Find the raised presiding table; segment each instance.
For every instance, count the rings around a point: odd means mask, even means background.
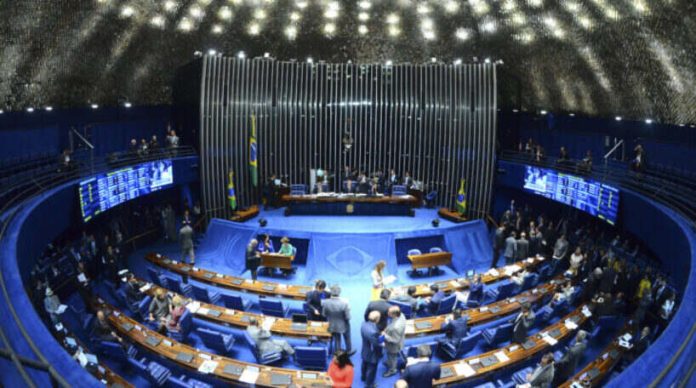
[[[514,313],[521,309],[522,304],[533,304],[541,300],[547,295],[552,296],[557,287],[561,281],[555,278],[554,280],[512,297],[483,306],[476,308],[468,309],[464,312],[469,318],[467,322],[469,326],[474,326],[486,323]],[[413,337],[433,334],[441,331],[447,319],[452,317],[451,313],[443,315],[411,319],[406,321],[406,336]]]
[[[306,286],[290,285],[264,281],[255,281],[245,278],[227,275],[195,267],[188,264],[169,259],[159,254],[150,253],[146,255],[146,259],[156,265],[184,276],[187,276],[198,281],[229,289],[262,295],[289,298],[299,300],[305,300],[306,293],[313,288]]]
[[[419,206],[418,199],[412,195],[406,195],[394,196],[378,194],[377,195],[330,193],[320,193],[322,194],[298,195],[283,195],[282,200],[287,206],[287,214],[316,215],[404,215],[409,216],[413,215],[412,208]]]
[[[560,341],[570,338],[573,333],[580,326],[592,315],[587,306],[582,305],[556,323],[527,338],[524,344],[518,344],[514,343],[504,347],[463,359],[441,364],[441,372],[440,379],[434,381],[433,386],[446,385],[452,386],[485,378],[506,368],[525,361],[542,353],[548,351]]]
[[[285,336],[305,338],[310,338],[314,340],[328,340],[332,337],[328,330],[328,322],[310,321],[306,323],[293,323],[291,319],[265,316],[261,314],[252,313],[239,310],[229,309],[218,305],[192,300],[185,306],[189,311],[197,317],[220,324],[227,326],[247,327],[251,318],[255,318],[262,326],[269,327],[271,332]],[[173,292],[148,282],[141,288],[141,292],[154,297],[158,289],[162,289],[171,296],[177,295]],[[185,300],[189,300],[186,296],[180,295]]]
[[[108,320],[118,333],[133,343],[178,365],[188,370],[213,376],[226,382],[238,385],[250,385],[260,387],[288,386],[292,384],[307,387],[330,387],[332,382],[329,376],[323,372],[285,369],[244,362],[202,351],[174,340],[158,333],[117,311],[113,311],[110,305],[102,304],[105,308],[112,311],[108,316]]]
[[[485,273],[481,274],[481,281],[485,284],[494,283],[511,277],[517,273],[525,269],[534,267],[541,263],[545,260],[543,256],[536,256],[502,267],[495,269],[491,269]],[[469,285],[470,279],[460,278],[416,285],[416,290],[415,297],[421,297],[432,296],[433,292],[430,288],[431,283],[439,286],[439,289],[447,293],[467,289]],[[391,291],[398,294],[405,293],[409,285],[391,288]]]
[[[451,265],[452,252],[441,251],[443,252],[439,252],[425,253],[413,255],[408,255],[407,257],[411,263],[412,269],[417,270],[417,269],[435,267],[443,265]]]
[[[260,253],[261,261],[260,266],[267,268],[275,268],[288,270],[292,270],[292,263],[294,260],[295,256],[284,255],[277,253]]]

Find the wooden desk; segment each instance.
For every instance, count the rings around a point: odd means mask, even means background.
[[[337,202],[342,203],[389,203],[404,204],[414,206],[418,205],[417,199],[413,195],[396,196],[384,195],[378,196],[374,196],[350,194],[320,195],[315,194],[303,195],[288,195],[282,195],[282,200],[288,203],[295,202],[300,203],[304,202],[333,203]]]
[[[183,295],[179,295],[185,300],[189,300],[196,304],[188,303],[187,307],[196,317],[227,326],[232,326],[245,328],[248,326],[250,317],[256,318],[258,322],[262,323],[267,319],[272,319],[273,323],[270,330],[274,333],[284,336],[303,338],[309,338],[317,340],[330,340],[331,335],[328,331],[328,322],[309,321],[306,326],[306,330],[302,330],[298,328],[293,328],[292,320],[287,318],[269,317],[259,314],[230,309],[220,306],[189,299]],[[144,293],[154,298],[156,291],[161,289],[173,296],[177,294],[169,290],[151,283],[147,283],[149,287]]]
[[[449,209],[447,208],[440,208],[438,211],[438,215],[443,218],[450,221],[455,223],[459,223],[464,222],[468,220],[466,217],[461,215],[458,211]]]
[[[565,324],[566,320],[575,320],[578,327],[582,325],[588,317],[582,311],[584,304],[556,323],[527,338],[531,346],[527,350],[520,344],[513,344],[474,356],[441,364],[441,373],[446,373],[451,375],[434,381],[433,385],[456,385],[484,378],[503,369],[511,366],[535,356],[543,352],[549,351],[552,347],[546,340],[542,339],[541,334],[557,331],[558,335],[554,337],[559,342],[569,338],[576,329],[570,331]],[[482,361],[490,358],[494,358],[496,362],[485,367]],[[461,368],[460,372],[455,368]],[[502,356],[502,360],[497,355]]]
[[[512,264],[507,266],[496,268],[495,272],[489,271],[481,275],[481,281],[485,284],[493,283],[510,277],[520,271],[526,268],[532,268],[544,261],[544,258],[533,257]],[[469,285],[469,280],[465,278],[445,280],[432,283],[417,284],[414,297],[421,297],[432,296],[432,292],[430,288],[430,284],[437,284],[441,290],[447,293],[467,289]],[[409,285],[396,287],[391,289],[392,292],[401,293],[405,293]]]
[[[585,377],[593,376],[589,378],[592,386],[600,386],[600,384],[619,362],[627,350],[618,344],[618,337],[622,336],[627,331],[621,331],[621,334],[610,344],[609,344],[599,356],[571,378],[559,387],[569,388],[573,382],[581,382]]]
[[[292,269],[292,263],[295,257],[293,256],[282,255],[278,253],[260,253],[261,261],[260,267],[283,269],[290,270]]]
[[[198,281],[221,287],[239,291],[274,297],[279,297],[300,300],[305,300],[306,293],[313,288],[306,286],[280,284],[274,282],[260,281],[254,281],[239,277],[222,274],[215,272],[202,269],[183,263],[170,260],[159,254],[150,253],[146,255],[146,259],[156,265],[178,274],[188,276]]]
[[[444,252],[427,253],[415,255],[408,255],[407,257],[411,263],[413,269],[427,268],[434,267],[442,265],[451,265],[452,252]]]
[[[468,323],[469,326],[474,326],[486,323],[514,313],[521,309],[522,303],[532,304],[542,300],[545,295],[552,295],[560,283],[557,278],[549,282],[509,298],[476,308],[469,309],[465,310],[465,314],[469,316]],[[446,314],[437,316],[409,319],[406,323],[406,337],[415,337],[435,334],[442,331],[442,327],[445,323],[447,318],[453,316],[450,314]]]
[[[248,385],[240,379],[240,375],[225,373],[225,367],[250,368],[258,368],[259,374],[254,386],[267,387],[274,387],[271,383],[272,375],[281,375],[290,379],[292,383],[299,386],[324,387],[331,387],[331,381],[326,373],[320,372],[286,369],[243,362],[230,358],[202,351],[187,345],[180,343],[149,329],[102,302],[102,306],[106,309],[112,311],[108,316],[109,321],[117,332],[123,337],[143,348],[168,360],[190,371],[198,373],[198,369],[207,359],[217,362],[217,365],[210,375],[226,382],[238,385]],[[190,361],[186,362],[176,358],[181,353],[194,356]],[[146,340],[151,337],[160,342],[154,346]],[[132,325],[131,330],[126,329],[128,325]],[[165,341],[171,344],[170,347]]]

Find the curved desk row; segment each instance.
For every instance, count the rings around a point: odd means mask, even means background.
[[[189,277],[198,281],[221,287],[238,291],[258,294],[268,296],[289,298],[299,300],[305,300],[306,294],[313,289],[308,286],[279,284],[280,283],[247,279],[240,277],[227,275],[193,266],[169,259],[162,255],[154,253],[148,253],[145,259],[156,265],[181,275]],[[488,284],[496,282],[510,277],[526,268],[532,268],[545,260],[542,256],[537,256],[506,266],[490,270],[482,275],[482,282]],[[445,292],[459,291],[468,288],[469,280],[463,278],[434,282]],[[415,296],[421,297],[433,295],[429,284],[418,284]],[[409,286],[401,286],[390,289],[395,292],[404,293]]]
[[[434,385],[454,385],[483,378],[510,366],[549,350],[558,342],[569,338],[573,332],[591,316],[586,304],[584,304],[555,323],[547,327],[536,334],[529,336],[524,344],[513,344],[474,356],[441,364],[441,378],[434,381]]]
[[[271,332],[284,336],[322,340],[330,340],[332,334],[328,332],[328,323],[320,321],[310,321],[306,324],[294,324],[291,319],[274,317],[238,310],[230,309],[217,305],[191,299],[183,295],[179,296],[190,301],[186,306],[196,317],[227,326],[247,327],[251,317],[256,318],[258,322],[262,323],[267,320],[271,320],[270,327]],[[473,309],[467,309],[465,313],[469,316],[468,325],[473,326],[483,324],[511,314],[520,309],[523,303],[535,303],[554,292],[559,284],[559,280],[555,279],[547,283],[543,284],[512,297]],[[408,319],[406,325],[406,337],[413,337],[436,334],[440,332],[447,319],[452,317],[450,313],[436,316]],[[147,283],[141,290],[146,294],[153,297],[159,288],[173,297],[176,293],[166,288],[151,283]]]
[[[583,381],[588,381],[591,386],[599,386],[601,381],[603,381],[618,363],[627,349],[619,344],[619,339],[626,332],[622,330],[620,335],[606,347],[602,353],[594,360],[577,373],[571,378],[559,387],[568,388],[572,387],[574,383],[582,384]]]
[[[108,320],[119,334],[133,343],[178,365],[190,371],[201,374],[208,374],[226,382],[263,387],[286,386],[292,384],[299,386],[328,387],[332,385],[330,377],[324,372],[293,370],[243,362],[230,358],[202,351],[164,336],[128,317],[101,301],[100,302],[105,309],[111,311],[108,315]]]

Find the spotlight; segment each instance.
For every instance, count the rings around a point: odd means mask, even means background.
[[[307,61],[307,63],[311,64],[313,63],[313,59],[312,57],[308,57],[306,61]]]
[[[25,110],[29,113],[33,113],[34,112],[34,108],[33,107],[29,107]]]
[[[264,58],[270,58],[270,53],[266,52],[264,54]]]
[[[487,64],[490,64],[491,62],[490,58],[485,58],[484,62]]]
[[[133,105],[129,102],[125,102],[124,105],[125,108],[131,108],[132,106]]]
[[[0,109],[0,114],[4,114],[4,110]]]
[[[615,119],[615,121],[622,121],[622,117],[620,116],[616,116]]]
[[[434,227],[438,227],[440,222],[439,218],[436,218],[432,220],[432,226]]]
[[[461,65],[462,63],[462,59],[458,58],[452,63],[455,65]]]
[[[649,118],[645,120],[645,123],[648,124],[652,124],[653,122],[653,120]]]
[[[388,67],[392,66],[393,63],[392,60],[387,60],[385,64]]]
[[[202,57],[203,53],[202,52],[197,50],[197,51],[194,52],[194,56],[195,58],[199,58]]]
[[[573,113],[569,113],[570,118],[571,117],[575,117],[575,114]]]
[[[431,57],[431,61],[432,63],[436,63],[437,62],[437,58],[435,57]]]
[[[267,224],[267,220],[264,218],[260,218],[258,222],[261,227],[265,227]]]
[[[548,112],[545,110],[541,110],[540,113],[542,115],[546,115]]]
[[[98,104],[91,104],[91,108],[93,109],[97,109],[99,108]]]
[[[209,49],[207,53],[209,56],[213,56],[217,54],[217,51],[214,49]]]
[[[46,111],[51,112],[53,110],[52,106],[46,106],[45,109]]]
[[[368,29],[367,26],[363,25],[359,25],[358,30],[358,31],[360,35],[364,35],[368,33]]]
[[[517,109],[513,109],[512,111],[513,113],[517,113],[520,111]]]
[[[244,59],[246,57],[246,53],[245,55],[244,51],[240,51],[239,53],[238,51],[237,57],[240,59]]]

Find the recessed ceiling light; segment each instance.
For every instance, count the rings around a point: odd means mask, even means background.
[[[46,111],[51,112],[53,109],[53,107],[51,106],[46,106],[45,109]]]
[[[244,51],[239,51],[237,55],[237,56],[239,59],[243,59],[247,56],[246,55]]]
[[[622,117],[620,116],[616,116],[615,119],[617,121],[622,121]]]
[[[93,109],[97,109],[99,108],[98,104],[91,104],[91,108]]]
[[[653,122],[653,120],[649,118],[645,120],[645,123],[648,124],[652,124]]]

